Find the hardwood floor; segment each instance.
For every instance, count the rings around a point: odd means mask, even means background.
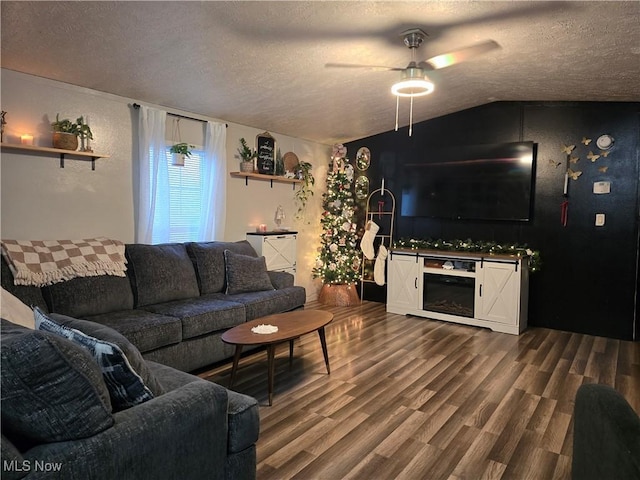
[[[386,313],[383,303],[365,302],[355,307],[327,307],[313,302],[305,307],[333,311],[335,320],[325,328],[332,374],[327,375],[318,337],[313,333],[296,340],[293,363],[290,368],[286,343],[277,350],[273,407],[267,407],[266,353],[262,350],[242,358],[234,390],[256,397],[260,403],[261,431],[257,447],[257,479],[566,479],[570,478],[573,428],[572,415],[576,390],[582,383],[605,383],[620,391],[635,410],[640,412],[640,344],[534,327],[517,336],[421,318]],[[228,385],[231,362],[199,375],[224,386]]]

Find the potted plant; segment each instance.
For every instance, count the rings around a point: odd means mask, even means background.
[[[311,170],[312,168],[312,164],[308,162],[302,161],[295,166],[294,173],[297,179],[302,180],[302,182],[299,189],[295,193],[294,197],[298,208],[294,218],[302,219],[304,210],[309,199],[313,195],[313,191],[311,188],[315,183],[315,179]]]
[[[92,151],[89,145],[88,141],[89,139],[93,140],[93,136],[89,125],[84,123],[83,117],[82,116],[76,119],[78,136],[81,140],[81,151]]]
[[[78,147],[78,136],[82,136],[83,139],[88,138],[93,139],[93,135],[89,126],[85,124],[82,116],[77,119],[75,123],[71,122],[69,119],[59,120],[59,113],[56,116],[56,121],[51,124],[53,131],[52,143],[54,148],[69,150],[76,150]]]
[[[241,160],[240,166],[241,172],[248,173],[253,172],[254,168],[254,164],[253,160],[257,157],[257,151],[251,149],[244,138],[240,138],[240,146],[237,151],[238,151],[238,155]]]
[[[190,145],[187,143],[181,142],[171,146],[170,151],[173,155],[172,165],[177,166],[184,166],[185,162],[185,158],[190,158],[192,152],[189,150],[196,147],[194,145]]]

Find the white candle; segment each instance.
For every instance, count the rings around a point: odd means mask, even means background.
[[[384,178],[382,178],[381,194],[382,195],[384,195]]]
[[[21,144],[26,145],[33,145],[33,135],[28,134],[24,134],[22,135],[21,136]]]

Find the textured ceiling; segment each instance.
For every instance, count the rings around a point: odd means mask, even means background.
[[[502,100],[567,101],[640,101],[640,2],[487,2],[483,1],[427,2],[21,2],[1,1],[1,67],[275,132],[325,143],[344,142],[390,130],[394,127],[396,101],[388,89],[399,77],[399,72],[359,69],[333,69],[323,66],[330,62],[406,66],[411,57],[399,34],[407,28],[421,27],[430,37],[417,51],[419,60],[488,39],[496,40],[502,48],[477,59],[434,72],[435,93],[414,101],[414,123],[485,103]],[[400,99],[400,125],[409,124],[409,100]]]

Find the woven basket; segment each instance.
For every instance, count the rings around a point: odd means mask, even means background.
[[[78,147],[78,139],[77,135],[69,133],[63,132],[53,132],[52,143],[54,148],[75,151]]]
[[[331,306],[349,306],[359,304],[360,302],[355,284],[324,284],[319,294],[318,299],[319,303]]]

